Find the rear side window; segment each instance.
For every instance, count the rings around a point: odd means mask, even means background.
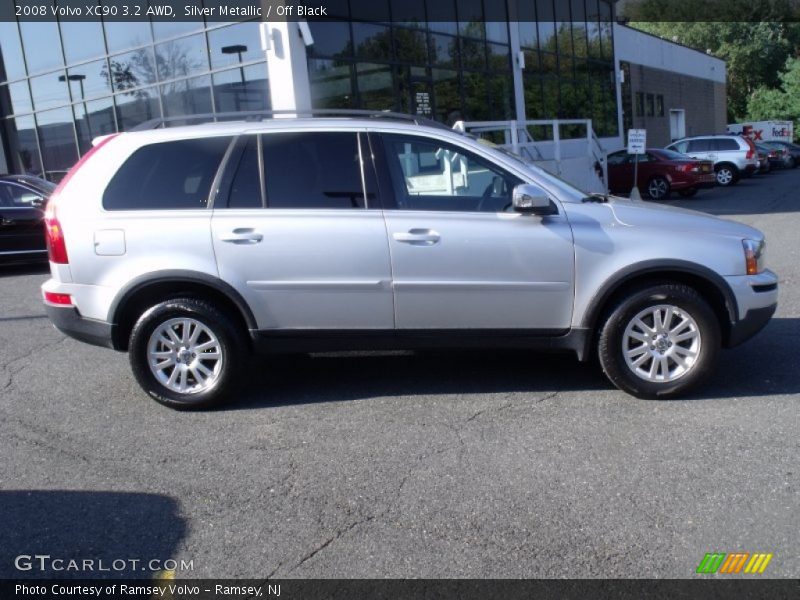
[[[267,207],[273,209],[365,209],[364,193],[358,137],[356,132],[300,132],[267,134],[262,135],[262,146]]]
[[[710,151],[713,149],[711,145],[711,140],[707,138],[702,138],[698,139],[690,140],[688,150],[690,152],[705,152]]]
[[[171,141],[144,146],[133,153],[112,178],[103,196],[103,207],[108,210],[202,209],[206,207],[211,186],[221,161],[231,141],[232,137],[208,138]]]
[[[741,149],[738,143],[735,139],[725,138],[721,138],[716,140],[715,140],[718,151],[737,151]]]

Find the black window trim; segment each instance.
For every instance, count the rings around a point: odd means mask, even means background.
[[[372,142],[366,130],[355,128],[353,129],[319,129],[296,131],[266,131],[240,134],[232,143],[217,175],[220,179],[220,186],[215,188],[214,202],[220,209],[241,210],[291,210],[324,211],[333,209],[319,207],[277,208],[270,209],[267,196],[263,147],[263,136],[272,134],[299,133],[317,134],[322,133],[349,133],[355,135],[359,154],[359,176],[364,207],[356,210],[382,210],[383,206],[382,198],[384,191],[379,182],[377,170],[374,163],[376,153],[372,147]],[[250,135],[255,135],[257,139],[259,178],[261,193],[261,208],[229,208],[232,187],[238,167],[243,159],[248,140]],[[368,163],[372,169],[371,179],[375,180],[376,190],[375,198],[371,204],[367,187],[367,173]],[[368,148],[371,155],[365,154]]]
[[[182,212],[206,210],[212,210],[219,191],[217,185],[220,177],[225,171],[229,156],[237,141],[240,136],[236,134],[225,133],[225,134],[202,137],[191,137],[170,139],[143,144],[132,151],[124,160],[105,185],[101,202],[101,211],[105,213],[136,212],[161,211],[178,211]],[[177,142],[213,138],[230,138],[228,146],[223,154],[217,169],[208,190],[205,206],[198,208],[150,208],[146,209],[130,208],[107,208],[105,202],[105,195],[111,183],[121,168],[138,152],[147,147]]]

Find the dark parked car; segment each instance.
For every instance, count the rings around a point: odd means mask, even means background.
[[[40,178],[28,175],[2,175],[0,179],[0,263],[47,260],[44,224],[44,205],[54,190],[55,185]]]
[[[783,157],[783,166],[788,169],[792,169],[799,165],[800,165],[800,145],[787,142],[765,142],[763,143],[771,148],[775,148],[784,152]]]
[[[756,145],[759,155],[763,152],[766,155],[769,162],[769,172],[773,169],[782,169],[789,166],[788,162],[789,156],[783,148],[779,148],[767,142],[757,142]]]
[[[698,189],[714,187],[716,180],[713,162],[695,159],[667,149],[647,149],[645,154],[639,155],[637,185],[641,193],[655,200],[666,199],[672,191],[677,191],[681,196],[688,197],[693,196]],[[629,154],[625,149],[608,155],[608,166],[609,186],[611,193],[629,193],[633,185],[634,173],[636,160],[635,155]]]
[[[755,143],[756,150],[759,163],[758,173],[765,174],[771,172],[773,167],[778,167],[778,165],[775,158],[776,154],[774,150],[763,145],[764,144]],[[770,159],[770,153],[772,153],[772,159]]]
[[[786,150],[791,160],[787,162],[789,166],[793,168],[800,165],[800,145],[794,143],[782,141],[772,141],[768,143],[775,147],[780,147]]]

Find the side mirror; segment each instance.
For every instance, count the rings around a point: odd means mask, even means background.
[[[518,184],[513,190],[512,203],[515,211],[524,214],[530,214],[542,216],[557,214],[558,210],[545,191],[537,186],[529,184]]]

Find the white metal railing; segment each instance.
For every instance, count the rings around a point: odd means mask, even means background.
[[[505,121],[457,121],[453,129],[478,135],[492,133],[503,134],[503,146],[520,156],[532,161],[554,160],[557,174],[562,174],[561,164],[564,159],[582,156],[588,157],[592,170],[598,163],[602,171],[602,184],[606,189],[608,179],[606,158],[607,154],[594,131],[591,119],[547,119],[549,120]],[[585,135],[580,137],[563,137],[562,128],[568,126],[580,126],[585,128]],[[530,127],[541,127],[551,132],[551,138],[536,140],[531,133]],[[545,157],[544,152],[549,153],[552,148],[552,159]]]

